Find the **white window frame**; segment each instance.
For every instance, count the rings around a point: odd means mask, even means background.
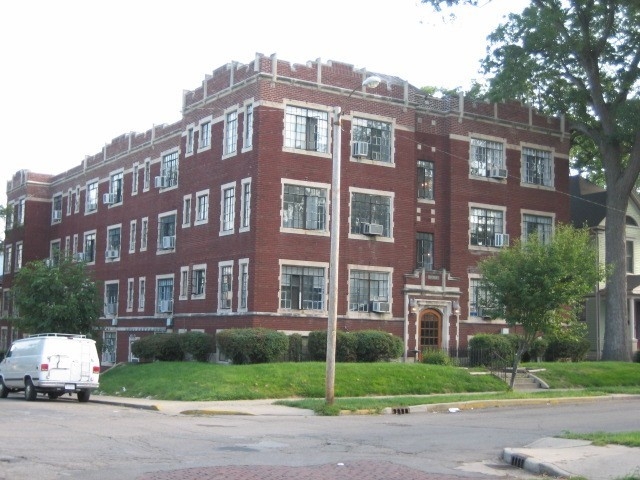
[[[548,241],[551,241],[555,232],[556,218],[555,212],[545,212],[534,210],[521,209],[521,238],[522,242],[527,242],[527,235],[525,230],[526,226],[525,219],[525,215],[533,216],[541,218],[547,218],[551,220],[551,230],[549,233],[549,237]]]
[[[239,232],[246,232],[250,230],[251,212],[252,183],[252,179],[249,177],[241,180],[241,205],[240,216],[241,214]]]
[[[113,245],[110,244],[111,231],[118,229],[119,231],[119,244],[117,249],[118,253],[117,257],[109,259],[108,258],[109,262],[114,262],[119,261],[122,257],[122,252],[123,244],[122,246],[123,235],[123,231],[122,224],[114,224],[108,226],[106,230],[107,235],[106,236],[106,250],[113,250]],[[106,257],[106,252],[105,255],[105,260],[107,260]]]
[[[148,247],[148,234],[149,222],[148,217],[142,217],[141,221],[140,238],[140,252],[147,251]]]
[[[201,264],[197,264],[192,266],[189,278],[189,289],[188,293],[193,300],[201,300],[206,298],[207,267],[206,263]],[[203,272],[203,289],[201,293],[194,293],[194,278],[197,272]]]
[[[127,312],[131,312],[133,311],[135,292],[135,279],[133,278],[128,278],[127,281],[127,301],[126,310]]]
[[[177,223],[178,219],[177,210],[173,210],[158,214],[157,235],[157,254],[168,254],[176,252],[177,240]],[[174,232],[173,236],[175,237],[174,244],[174,248],[168,249],[164,249],[162,244],[163,240],[164,234],[161,230],[163,226],[163,219],[170,216],[174,216],[174,225],[173,230]]]
[[[313,182],[294,180],[286,178],[281,179],[280,230],[282,232],[293,233],[309,235],[329,236],[329,227],[331,195],[331,185],[325,183]],[[324,216],[324,225],[322,229],[284,227],[286,213],[285,210],[285,188],[287,185],[305,188],[311,188],[324,191],[325,195]],[[306,211],[305,218],[306,220]]]
[[[138,278],[138,310],[139,312],[144,311],[145,307],[146,285],[146,277],[143,276]]]
[[[138,162],[134,162],[132,168],[132,196],[136,195],[138,194],[139,174],[139,164]]]
[[[176,287],[174,274],[162,274],[155,276],[155,296],[154,311],[154,315],[159,316],[166,316],[168,312],[160,312],[159,309],[160,304],[159,291],[159,282],[162,280],[172,280],[172,289],[171,298],[168,300],[171,301],[173,305],[173,309],[175,309],[174,297],[176,293],[175,290]],[[174,313],[172,312],[167,315],[171,315]],[[162,300],[167,300],[166,298]]]
[[[192,156],[195,152],[195,124],[194,123],[188,125],[183,135],[185,136],[185,157]]]
[[[329,267],[331,265],[327,262],[320,262],[304,261],[284,259],[280,259],[279,262],[278,289],[278,312],[296,312],[302,314],[306,312],[313,314],[322,314],[327,312],[328,300]],[[282,307],[283,269],[285,267],[314,268],[323,269],[323,278],[322,282],[323,288],[322,308],[318,309],[304,309],[300,301],[300,309]]]
[[[120,168],[111,172],[109,175],[109,188],[107,193],[115,195],[117,201],[107,206],[110,208],[113,206],[122,205],[124,198],[124,168]],[[120,183],[120,193],[118,197],[117,184],[118,180]]]
[[[392,267],[373,266],[369,265],[348,264],[347,285],[347,316],[353,318],[373,318],[373,319],[392,315],[390,313],[384,314],[373,312],[370,309],[369,303],[367,306],[367,310],[351,310],[351,271],[366,271],[372,273],[378,273],[387,274],[388,278],[388,288],[386,300],[390,306],[389,311],[393,312],[393,276],[394,268]],[[368,303],[376,300],[368,299]]]
[[[74,199],[74,213],[79,213],[80,209],[80,199],[81,191],[80,186],[76,186],[75,190]]]
[[[146,192],[150,190],[151,186],[151,161],[148,157],[144,162],[143,173],[143,192]]]
[[[129,253],[135,253],[137,240],[137,220],[135,219],[130,221],[129,240]]]
[[[19,271],[22,267],[23,259],[23,241],[17,241],[15,245],[15,253],[14,270],[15,272]]]
[[[284,113],[284,117],[285,129],[284,127],[283,151],[331,158],[331,131],[332,113],[331,108],[324,105],[288,101],[285,106]],[[309,135],[307,131],[309,127],[309,118],[317,118],[312,116],[304,117],[289,109],[300,109],[321,114],[319,118],[324,125],[326,132],[323,136],[319,134],[316,136],[314,148],[306,148],[306,143],[308,139]],[[296,117],[308,119],[304,126],[304,132],[296,132],[296,122],[290,122],[289,115]],[[301,143],[300,135],[304,135],[304,142]]]
[[[191,226],[192,208],[192,194],[188,194],[183,196],[182,220],[182,227],[187,228]]]
[[[250,151],[253,147],[253,138],[254,130],[253,128],[255,116],[255,110],[253,102],[253,99],[251,99],[245,103],[244,107],[243,130],[243,141],[242,152]]]
[[[51,207],[52,208],[51,213],[51,223],[54,224],[61,223],[62,219],[63,207],[63,196],[62,192],[57,192],[59,193],[54,194],[52,198]],[[59,201],[59,205],[56,205],[57,201]],[[55,207],[59,206],[59,208]]]
[[[238,302],[237,311],[242,312],[248,311],[249,291],[249,258],[243,258],[238,260],[238,282],[237,280],[238,288],[237,294]]]
[[[220,230],[219,235],[221,236],[235,234],[235,213],[236,195],[237,191],[236,182],[231,182],[221,186],[220,189],[221,194],[220,203],[220,225],[219,223]],[[225,191],[233,189],[233,199],[230,206],[227,206],[226,202]],[[232,228],[226,228],[229,224]]]
[[[360,188],[354,187],[349,187],[349,211],[348,224],[349,238],[365,240],[370,240],[371,236],[360,233],[352,233],[352,229],[353,211],[352,213],[353,203],[352,199],[354,193],[362,194],[372,196],[378,196],[387,197],[390,199],[389,212],[389,231],[387,236],[383,235],[375,236],[376,241],[387,242],[394,242],[394,221],[395,199],[395,192]]]
[[[96,258],[98,254],[97,251],[97,230],[92,230],[83,232],[83,250],[84,260],[88,265],[92,265],[96,263]],[[92,236],[94,241],[93,248],[93,256],[91,262],[87,258],[87,249],[86,251],[87,243],[87,237]]]
[[[211,141],[212,132],[213,116],[211,115],[200,120],[198,126],[198,153],[205,151],[210,150],[212,142]]]
[[[506,162],[506,152],[507,142],[505,138],[472,133],[469,136],[469,178],[478,179],[483,179],[495,181],[500,181],[490,178],[487,172],[492,168],[507,169]],[[493,144],[500,145],[501,158],[497,159],[483,158],[485,164],[485,168],[475,167],[475,171],[473,165],[474,159],[474,155],[476,148],[473,141],[484,142],[490,142]],[[493,159],[494,163],[490,163]]]
[[[119,299],[120,295],[119,286],[119,280],[110,280],[104,282],[104,304],[105,306],[104,311],[105,317],[113,316],[117,317],[119,308]],[[109,300],[113,300],[108,296],[109,286],[112,286],[115,285],[117,294],[115,298],[115,302]],[[112,314],[108,312],[108,305],[114,305],[115,312]]]
[[[230,158],[236,155],[238,151],[238,127],[239,115],[237,107],[232,107],[224,111],[223,144],[223,152],[222,159]]]
[[[521,161],[521,186],[532,188],[536,188],[552,190],[555,189],[555,157],[556,159],[555,149],[535,144],[527,143],[522,142],[520,146],[521,153],[520,157]],[[539,183],[533,182],[528,179],[527,160],[525,157],[525,152],[532,149],[533,151],[548,155],[546,170],[547,170],[546,174],[548,181],[543,183]]]
[[[368,122],[379,122],[388,125],[389,129],[389,161],[374,158],[375,153],[370,140],[366,142],[369,144],[367,157],[353,157],[353,147],[350,145],[350,161],[361,163],[366,163],[390,167],[395,167],[394,142],[396,126],[395,119],[388,117],[373,115],[360,112],[352,112],[351,133],[352,142],[360,140],[361,136],[356,133],[358,129],[366,128],[367,129],[372,128]],[[367,126],[357,124],[362,121],[367,122]]]
[[[190,280],[189,270],[189,266],[182,266],[180,269],[180,282],[178,300],[187,300],[190,286],[189,278]]]
[[[67,202],[66,215],[69,216],[71,215],[72,211],[73,194],[73,190],[69,187],[67,197]]]
[[[496,233],[507,234],[507,207],[503,206],[494,205],[469,202],[468,207],[468,229],[467,238],[468,248],[471,250],[485,250],[495,251],[498,247],[491,245],[474,245],[471,243],[472,223],[471,216],[472,218],[472,208],[494,211],[498,211],[502,212],[502,230],[499,232],[493,231],[494,239]]]
[[[209,215],[210,194],[209,189],[206,189],[201,191],[196,192],[195,197],[195,213],[194,226],[208,223]],[[201,211],[201,200],[204,199],[204,212]]]
[[[218,263],[218,279],[217,296],[218,300],[217,303],[217,313],[228,313],[232,311],[233,305],[233,273],[234,261],[230,260],[228,261],[222,261]],[[229,277],[231,284],[227,294],[231,297],[228,299],[229,303],[229,307],[222,307],[223,295],[223,272],[225,268],[231,268],[231,273],[230,271]]]

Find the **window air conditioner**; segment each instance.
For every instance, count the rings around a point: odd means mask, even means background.
[[[62,217],[62,211],[60,210],[54,210],[53,213],[53,221],[60,221]]]
[[[497,233],[494,236],[494,247],[501,247],[508,246],[509,244],[509,234]]]
[[[117,314],[117,303],[109,303],[107,304],[106,305],[106,314],[109,315],[113,315]]]
[[[162,249],[174,249],[175,247],[175,236],[166,236],[162,237]]]
[[[103,194],[103,203],[107,205],[110,205],[116,203],[117,197],[117,195],[113,193],[106,193],[108,194]]]
[[[375,301],[373,302],[372,303],[372,311],[378,313],[389,313],[390,309],[390,303],[388,302],[383,302]]]
[[[368,149],[369,145],[367,142],[359,141],[355,141],[352,145],[352,156],[355,157],[367,157],[368,155]]]
[[[105,258],[108,259],[114,259],[119,257],[119,251],[115,249],[110,249],[105,251]]]
[[[366,223],[362,223],[361,226],[361,233],[365,235],[370,235],[374,236],[383,234],[383,226],[379,224]]]
[[[173,305],[171,300],[161,300],[159,303],[159,312],[162,313],[168,313],[172,312],[172,309]]]
[[[489,176],[492,178],[497,178],[506,179],[507,177],[507,170],[502,168],[491,168],[489,171]]]
[[[166,177],[164,176],[156,176],[154,180],[155,189],[156,188],[165,188],[167,185]]]

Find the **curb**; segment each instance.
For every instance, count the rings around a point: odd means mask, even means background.
[[[508,464],[527,471],[534,474],[538,474],[556,477],[569,478],[573,477],[574,475],[550,463],[542,462],[535,458],[530,456],[515,452],[514,449],[506,448],[503,451],[502,459]]]

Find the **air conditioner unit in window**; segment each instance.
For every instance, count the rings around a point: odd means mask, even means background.
[[[374,236],[383,234],[383,226],[379,224],[367,223],[362,223],[361,226],[361,233],[365,235],[370,235]]]
[[[388,302],[383,302],[375,301],[373,302],[372,303],[372,311],[378,313],[389,313],[390,309],[390,303]]]
[[[105,258],[108,259],[114,259],[119,257],[119,250],[114,249],[110,249],[105,251]]]
[[[156,188],[164,188],[169,185],[165,176],[156,176],[154,180],[155,189]]]
[[[494,236],[494,244],[493,246],[497,247],[501,247],[508,246],[509,244],[509,234],[497,233]]]
[[[172,312],[173,308],[173,302],[170,300],[161,300],[159,303],[159,312],[162,313],[168,313]]]
[[[60,210],[54,210],[53,213],[53,221],[60,221],[62,218],[62,211]]]
[[[507,170],[503,168],[491,168],[489,171],[489,176],[492,178],[497,178],[506,179],[508,175],[507,174]]]
[[[113,193],[106,193],[108,194],[103,194],[103,203],[107,205],[115,204],[117,200],[117,195]]]
[[[355,157],[367,157],[368,155],[369,144],[367,142],[359,141],[355,141],[352,145],[352,156]]]
[[[174,249],[175,247],[175,236],[166,236],[162,237],[162,249]]]

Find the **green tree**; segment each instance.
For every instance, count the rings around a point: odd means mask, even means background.
[[[549,334],[575,321],[585,297],[604,276],[603,268],[597,265],[597,253],[587,230],[578,230],[566,225],[558,225],[550,242],[544,243],[535,233],[525,240],[517,240],[513,246],[502,250],[494,256],[487,257],[478,264],[483,278],[483,287],[494,303],[487,309],[492,317],[501,317],[511,326],[520,325],[523,332],[514,358],[511,385],[513,389],[516,371],[522,356],[531,346],[539,334]]]
[[[96,284],[87,273],[84,263],[76,262],[62,256],[53,266],[47,261],[38,261],[26,263],[16,274],[11,288],[19,315],[10,321],[19,329],[31,333],[43,333],[54,332],[92,335],[103,309],[103,301]]]
[[[595,178],[603,179],[607,189],[607,216],[605,232],[605,262],[613,268],[607,283],[606,310],[603,359],[629,361],[631,357],[630,333],[627,322],[625,251],[625,222],[627,205],[640,173],[640,4],[637,0],[531,0],[529,6],[519,14],[511,14],[506,23],[497,27],[490,37],[489,53],[483,63],[484,74],[490,75],[489,95],[493,99],[516,99],[535,105],[548,113],[564,113],[568,119],[579,168],[594,172]],[[421,0],[439,9],[444,5],[477,5],[477,0]]]

